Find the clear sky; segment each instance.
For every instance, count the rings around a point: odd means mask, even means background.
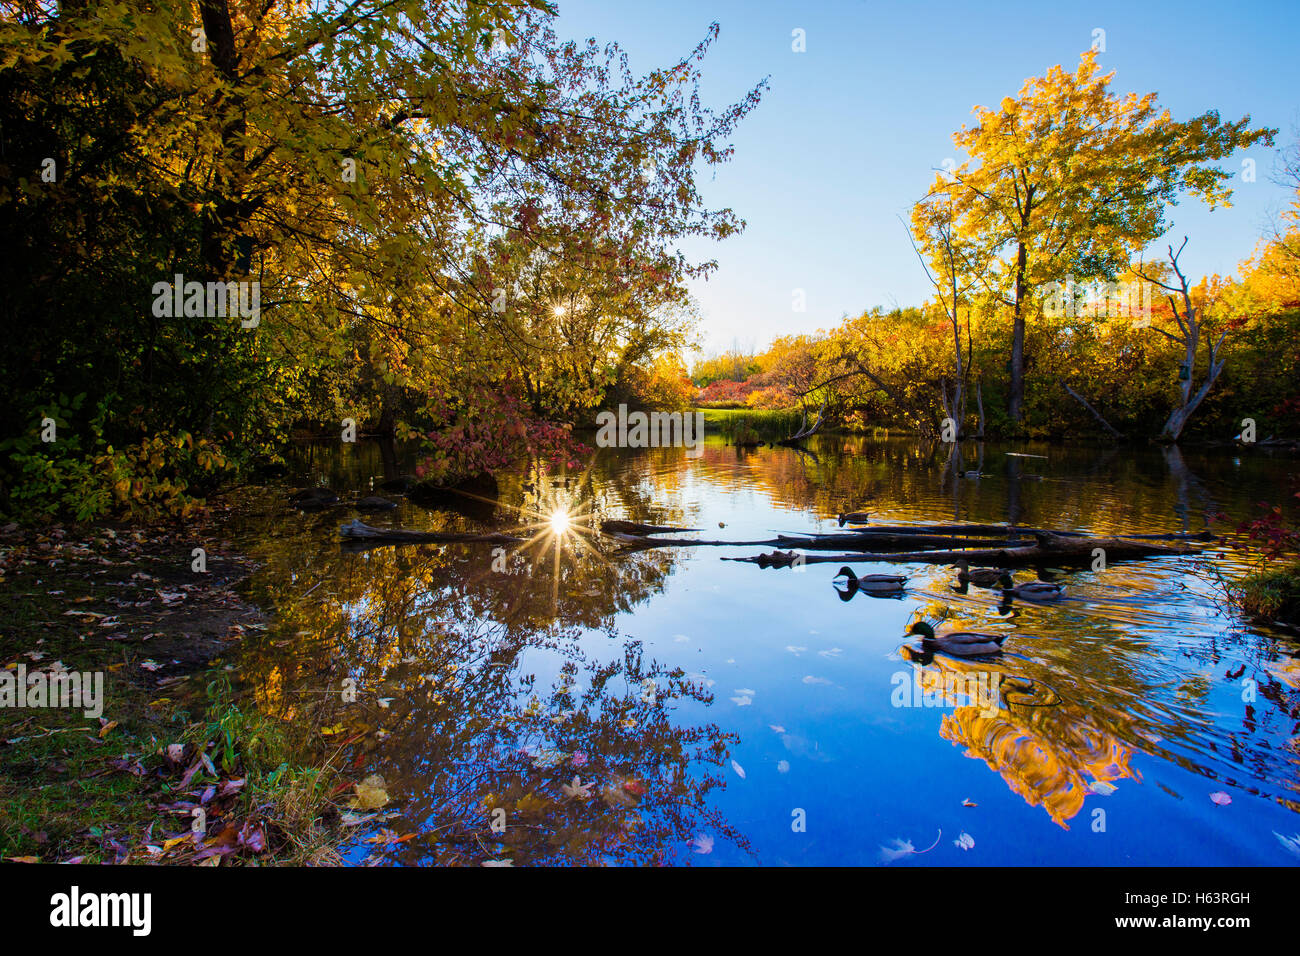
[[[817,330],[874,305],[919,304],[930,292],[900,221],[947,158],[958,158],[950,139],[977,104],[991,107],[1057,63],[1072,68],[1099,28],[1106,32],[1102,67],[1115,71],[1114,91],[1157,92],[1159,102],[1181,120],[1214,108],[1227,120],[1250,114],[1255,124],[1280,128],[1279,147],[1295,142],[1300,113],[1300,0],[1266,0],[1240,5],[1162,0],[1073,3],[1009,0],[993,3],[929,2],[893,0],[559,0],[561,35],[618,42],[628,51],[634,71],[643,72],[687,54],[716,19],[721,35],[705,62],[702,95],[716,108],[737,101],[760,79],[770,76],[770,90],[733,139],[738,155],[703,186],[705,198],[714,206],[730,206],[749,223],[743,236],[686,250],[717,258],[721,268],[706,282],[696,283],[706,351],[763,346],[776,335]],[[1182,263],[1197,274],[1234,272],[1289,195],[1272,181],[1276,151],[1258,147],[1224,165],[1235,170],[1233,208],[1211,212],[1191,199],[1168,212],[1173,234],[1191,236]],[[805,30],[807,52],[792,52],[792,30]],[[1255,159],[1256,181],[1243,181],[1241,159]],[[794,289],[805,290],[806,312],[793,309]]]

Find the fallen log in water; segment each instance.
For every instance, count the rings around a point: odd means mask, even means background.
[[[951,549],[944,553],[974,561],[993,560],[987,556],[1015,552],[1029,545],[1029,538],[1011,536],[984,541],[986,535],[940,534],[924,534],[925,529],[902,528],[867,532],[857,531],[836,534],[778,535],[774,538],[747,541],[676,538],[657,538],[652,536],[604,532],[610,537],[627,545],[643,548],[666,547],[755,547],[800,548],[807,550],[825,550],[835,548],[864,552],[893,547],[913,548],[926,545]],[[1040,542],[1047,540],[1058,543],[1049,546],[1052,554],[1089,553],[1096,547],[1105,547],[1105,541],[1123,541],[1129,546],[1152,541],[1178,541],[1195,542],[1216,540],[1210,532],[1187,534],[1138,534],[1118,537],[1093,537],[1081,532],[1056,532],[988,525],[975,527],[994,529],[1001,535],[1031,535]],[[932,553],[914,550],[907,553]]]
[[[344,539],[372,541],[379,543],[443,543],[478,542],[500,544],[523,544],[527,539],[501,533],[487,533],[427,532],[403,529],[393,529],[372,527],[356,519],[340,527],[340,534]]]
[[[849,536],[869,538],[877,534],[900,535],[916,535],[947,534],[957,538],[965,536],[978,537],[996,536],[1012,538],[1016,536],[1048,534],[1068,538],[1087,538],[1091,536],[1090,532],[1023,527],[1011,525],[962,524],[902,526],[878,526],[871,528],[849,529],[843,532],[795,534],[788,537],[832,538]],[[1215,534],[1207,530],[1201,532],[1125,534],[1120,537],[1130,540],[1209,541],[1218,539]]]
[[[775,542],[781,547],[814,550],[829,550],[837,548],[852,550],[869,550],[894,546],[909,548],[922,547],[927,545],[943,547],[961,547],[966,539],[952,535],[940,535],[871,533],[815,536],[789,535],[779,535]],[[981,539],[978,543],[982,548],[1003,547],[1014,547],[1029,543],[1029,538]]]
[[[778,539],[769,539],[742,541],[674,538],[657,538],[648,536],[605,531],[605,535],[626,545],[638,548],[651,548],[669,546],[775,546],[780,543]]]
[[[1108,537],[1072,538],[1053,535],[1040,535],[1036,544],[1017,547],[956,550],[928,550],[905,552],[857,552],[828,555],[818,554],[806,555],[791,551],[780,551],[748,557],[723,559],[757,564],[761,567],[784,567],[796,564],[881,562],[951,564],[962,559],[1003,567],[1043,564],[1070,564],[1091,565],[1095,549],[1101,549],[1107,562],[1140,558],[1197,554],[1203,549],[1198,546],[1176,546],[1156,544],[1141,539]]]
[[[660,533],[700,531],[702,529],[670,526],[661,526],[621,520],[606,520],[601,523],[601,531],[608,534],[620,534],[641,536]]]

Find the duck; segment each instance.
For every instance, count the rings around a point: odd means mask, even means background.
[[[1061,599],[1064,595],[1064,590],[1061,585],[1049,582],[1039,581],[1028,582],[1020,585],[1015,585],[1009,573],[1005,573],[1001,580],[1003,596],[1019,598],[1032,601],[1053,601]]]
[[[860,511],[841,513],[837,516],[838,523],[841,528],[847,523],[862,524],[868,524],[870,512]]]
[[[930,652],[938,650],[954,656],[963,657],[987,656],[1000,653],[1002,644],[1008,635],[995,635],[972,632],[954,631],[937,635],[930,624],[922,621],[913,624],[907,633],[921,635],[923,650]]]
[[[970,569],[968,561],[964,558],[954,563],[959,572],[958,579],[960,583],[972,583],[981,587],[990,588],[1006,579],[1007,572],[1002,569],[984,568]]]
[[[847,566],[842,566],[835,578],[844,577],[848,579],[848,596],[859,590],[869,593],[883,594],[899,592],[903,590],[907,580],[906,576],[893,574],[869,574],[858,576]]]

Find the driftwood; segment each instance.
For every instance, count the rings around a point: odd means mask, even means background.
[[[1094,547],[1107,547],[1103,542],[1123,541],[1129,545],[1152,541],[1201,542],[1216,540],[1211,532],[1126,535],[1122,537],[1096,537],[1083,532],[1049,530],[1000,525],[936,525],[932,526],[905,526],[858,529],[829,534],[778,534],[774,538],[741,541],[666,537],[605,531],[606,535],[624,544],[641,548],[668,547],[708,547],[767,546],[813,550],[843,549],[864,552],[893,547],[913,549],[927,545],[952,550],[940,552],[976,560],[1029,546],[1030,537],[1056,554],[1091,551]]]
[[[601,523],[602,532],[613,534],[640,535],[674,532],[688,532],[702,530],[697,528],[689,528],[670,526],[660,526],[620,520],[606,520]]]
[[[779,440],[774,444],[782,446],[792,446],[816,433],[822,424],[827,404],[824,400],[813,423],[810,427],[807,421],[807,409],[802,412],[801,425],[796,433],[785,439]]]
[[[1072,538],[1086,538],[1091,536],[1089,532],[1073,531],[1001,525],[963,524],[912,526],[878,526],[827,534],[809,533],[804,535],[794,534],[789,537],[840,537],[847,535],[869,538],[875,534],[906,535],[950,534],[956,537],[1014,537],[1020,535],[1031,535],[1047,534]],[[1119,537],[1132,540],[1211,541],[1218,537],[1208,530],[1203,532],[1153,533],[1125,534]]]
[[[778,539],[770,539],[743,541],[672,538],[658,538],[647,536],[604,531],[605,535],[626,545],[641,548],[650,548],[668,546],[774,546],[780,543]]]
[[[785,567],[793,564],[879,562],[950,564],[963,559],[1002,567],[1044,564],[1088,564],[1092,562],[1094,549],[1103,549],[1107,562],[1140,558],[1197,554],[1203,549],[1199,546],[1177,546],[1158,544],[1143,539],[1106,537],[1067,537],[1047,534],[1040,536],[1036,543],[1019,547],[958,550],[927,550],[907,552],[859,552],[828,555],[805,555],[790,551],[739,558],[723,558],[727,560],[755,563],[762,567]]]
[[[795,547],[811,550],[829,550],[840,548],[851,550],[870,550],[892,546],[910,548],[927,546],[946,547],[961,547],[964,542],[962,537],[950,535],[903,534],[873,533],[866,534],[852,533],[848,534],[812,536],[779,535],[774,543],[781,547]],[[975,543],[984,548],[1003,547],[1013,547],[1029,543],[1027,538],[1018,537],[998,539],[982,538]]]
[[[501,533],[489,533],[485,534],[446,532],[427,532],[404,529],[379,528],[367,525],[358,520],[354,520],[340,527],[340,534],[344,539],[372,541],[378,543],[441,543],[478,542],[500,544],[523,544],[527,539]]]

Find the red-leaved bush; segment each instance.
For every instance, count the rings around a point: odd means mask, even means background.
[[[440,484],[499,470],[529,457],[556,466],[566,463],[572,468],[578,467],[577,458],[590,450],[574,439],[570,427],[534,417],[524,402],[508,385],[497,387],[475,386],[451,400],[443,396],[431,396],[423,412],[434,426],[420,437],[429,454],[415,469],[416,476]]]

